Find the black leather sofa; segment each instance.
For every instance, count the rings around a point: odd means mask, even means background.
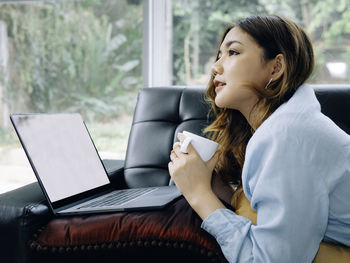
[[[121,262],[142,261],[149,262],[180,261],[191,262],[224,261],[222,255],[201,248],[201,243],[195,247],[187,242],[183,243],[178,240],[173,242],[151,241],[126,242],[122,243],[116,240],[92,246],[88,244],[72,247],[67,246],[53,247],[40,245],[36,240],[45,227],[56,221],[61,222],[53,216],[46,203],[38,183],[33,183],[0,195],[0,262],[105,262],[109,261]],[[187,130],[200,134],[203,129],[211,120],[212,116],[208,116],[208,106],[204,100],[204,87],[159,87],[143,89],[139,94],[129,139],[126,160],[103,160],[111,180],[117,188],[128,188],[169,185],[169,175],[167,167],[169,160],[169,154],[178,132]],[[346,132],[350,134],[350,85],[313,85],[322,108],[322,112],[328,116]],[[197,222],[195,231],[199,231],[200,219],[191,214],[191,219],[187,222]],[[202,239],[212,241],[209,236],[200,233]],[[104,218],[100,217],[98,222],[103,222]],[[142,253],[137,256],[138,248]],[[107,248],[113,246],[113,251]],[[124,249],[121,253],[119,248]]]

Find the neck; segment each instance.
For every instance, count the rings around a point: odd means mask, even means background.
[[[254,103],[246,104],[245,107],[243,107],[240,109],[239,110],[245,118],[250,126],[253,130],[256,130],[257,127],[254,127],[257,125],[254,125],[254,121],[256,118],[255,106],[257,102],[258,101],[254,101]]]

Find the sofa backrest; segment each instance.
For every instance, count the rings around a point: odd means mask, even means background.
[[[327,116],[331,119],[341,128],[348,134],[350,134],[350,85],[312,85],[315,91],[317,97],[321,105],[321,111]]]
[[[124,168],[125,181],[129,188],[162,185],[167,185],[169,181],[168,165],[170,152],[175,141],[177,141],[176,134],[181,131],[186,130],[199,134],[208,125],[207,116],[209,108],[204,99],[204,87],[159,87],[155,88],[145,88],[139,94],[137,104],[135,109],[133,122],[130,134]]]
[[[168,185],[169,181],[168,165],[170,152],[173,144],[177,141],[176,134],[181,131],[186,130],[199,134],[203,134],[202,131],[210,122],[207,117],[209,108],[208,104],[204,101],[204,95],[205,87],[157,87],[155,88],[145,88],[139,94],[129,139],[124,169],[125,181],[129,188],[153,186]],[[312,85],[321,104],[322,112],[331,118],[340,127],[350,135],[350,85],[346,86],[332,85]]]

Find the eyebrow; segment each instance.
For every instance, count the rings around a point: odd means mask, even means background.
[[[233,44],[234,43],[238,43],[242,45],[243,45],[240,41],[236,40],[231,40],[233,41],[229,41],[225,44],[226,48],[227,48]]]
[[[236,40],[230,40],[232,41],[228,41],[225,45],[226,49],[230,47],[233,43],[237,43],[243,45],[240,41]],[[220,49],[218,53],[218,54],[222,53]]]

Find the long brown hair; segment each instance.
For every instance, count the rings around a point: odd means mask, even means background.
[[[274,15],[259,15],[249,17],[239,21],[236,25],[229,26],[225,31],[219,43],[219,49],[228,32],[233,28],[237,26],[245,32],[249,34],[263,50],[263,61],[268,61],[275,58],[279,54],[283,54],[285,61],[285,69],[282,76],[270,84],[268,90],[261,87],[250,87],[255,91],[258,96],[258,101],[252,111],[254,117],[250,127],[244,116],[237,110],[224,108],[220,108],[215,105],[215,87],[213,82],[215,75],[211,76],[206,93],[207,98],[215,115],[215,119],[213,123],[206,128],[205,132],[211,134],[211,139],[218,142],[222,153],[214,172],[221,176],[229,183],[241,183],[241,174],[244,162],[246,146],[253,133],[280,105],[288,100],[295,92],[299,86],[303,84],[312,73],[314,65],[314,57],[312,45],[310,39],[303,29],[293,22],[287,19]],[[216,61],[218,60],[219,50],[217,51]]]

